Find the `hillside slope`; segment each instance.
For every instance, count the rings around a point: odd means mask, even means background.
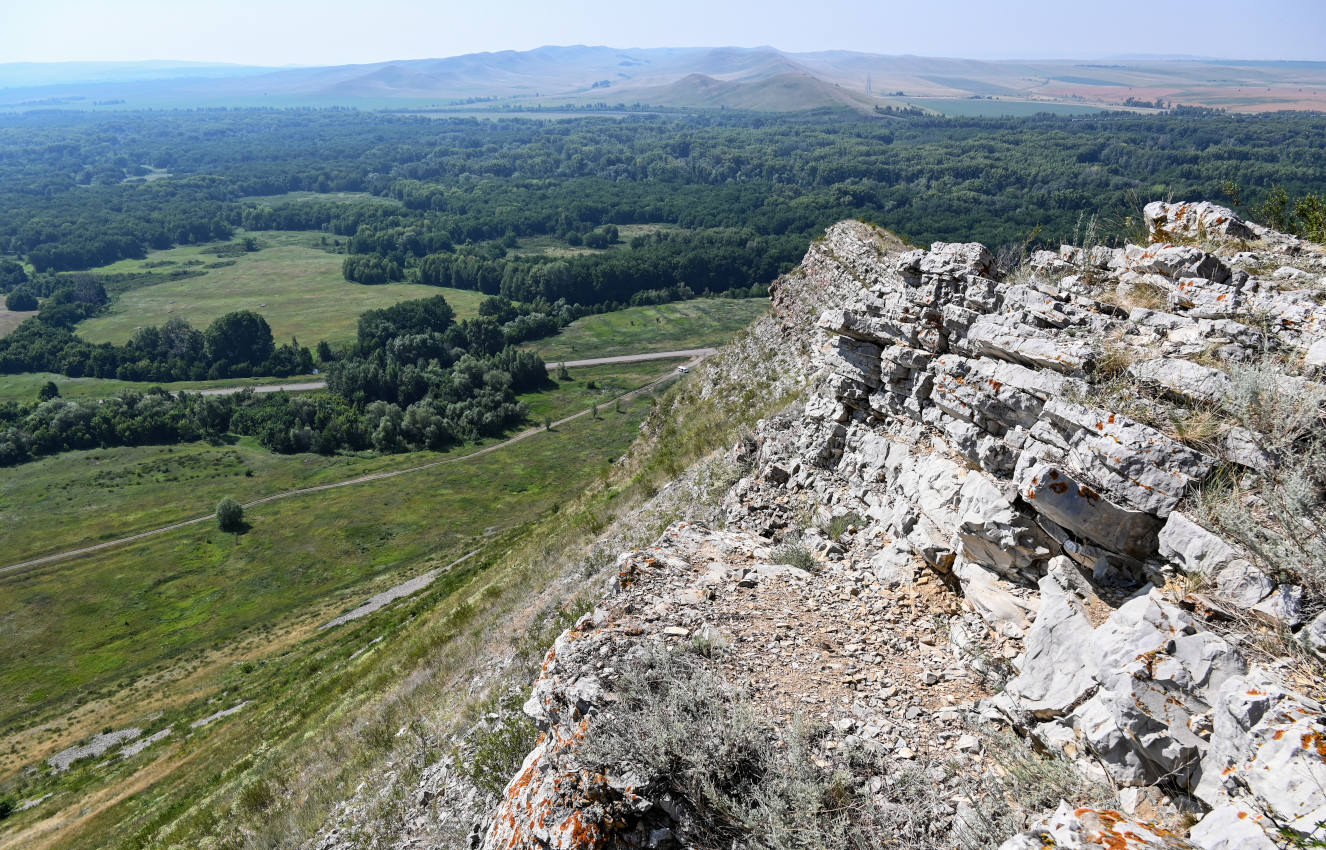
[[[727,454],[742,472],[717,514],[702,512],[671,525],[650,545],[619,554],[606,598],[554,642],[525,710],[544,734],[473,836],[486,848],[803,846],[795,835],[815,835],[815,847],[1106,846],[1113,848],[1265,848],[1322,838],[1326,809],[1322,653],[1326,648],[1326,551],[1315,523],[1326,468],[1317,434],[1326,400],[1326,253],[1207,204],[1150,204],[1151,245],[1042,252],[1009,274],[977,243],[906,250],[860,223],[838,224],[774,290],[774,315],[751,333],[783,348],[778,373],[808,388],[805,401],[765,419]],[[763,372],[747,351],[693,385],[690,405]]]

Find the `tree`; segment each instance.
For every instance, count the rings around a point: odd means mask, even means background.
[[[237,534],[244,530],[243,507],[231,497],[225,497],[217,504],[216,513],[219,529],[224,532]]]
[[[38,395],[39,400],[43,402],[59,397],[60,393],[56,384],[52,381],[47,381],[40,389]]]
[[[224,362],[233,367],[243,363],[255,367],[267,361],[276,349],[270,327],[262,316],[252,311],[240,310],[223,315],[212,323],[204,334],[207,356],[213,363]]]
[[[6,300],[6,305],[9,310],[14,311],[30,311],[38,309],[38,301],[31,291],[24,288],[20,288],[10,293]]]

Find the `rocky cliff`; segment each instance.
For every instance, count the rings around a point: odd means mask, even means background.
[[[1326,568],[1318,519],[1325,473],[1320,443],[1326,339],[1326,255],[1317,247],[1254,225],[1213,204],[1149,204],[1150,244],[1043,251],[1006,270],[978,243],[911,249],[860,222],[837,224],[777,286],[766,338],[781,348],[783,380],[807,386],[805,401],[764,420],[729,456],[745,473],[726,495],[717,522],[674,522],[652,547],[622,553],[605,599],[552,646],[525,710],[543,734],[474,838],[485,848],[981,846],[1246,847],[1304,846],[1326,836],[1326,715],[1322,711]],[[731,355],[714,368],[743,369]]]

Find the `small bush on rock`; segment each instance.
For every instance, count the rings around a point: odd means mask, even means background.
[[[1259,473],[1227,474],[1203,491],[1197,501],[1197,513],[1212,528],[1243,547],[1264,571],[1280,581],[1301,582],[1311,595],[1313,609],[1326,600],[1326,529],[1320,521],[1326,505],[1326,438],[1322,437],[1323,411],[1326,407],[1326,387],[1312,383],[1292,387],[1272,362],[1248,366],[1235,365],[1230,371],[1232,386],[1227,408],[1239,424],[1257,433],[1260,447],[1267,452],[1271,464]]]
[[[523,713],[521,694],[512,692],[501,700],[496,711],[472,734],[467,742],[469,751],[466,757],[459,760],[466,775],[477,788],[492,795],[500,794],[509,780],[517,773],[526,755],[533,746],[538,734],[533,722]]]
[[[818,570],[819,564],[809,550],[805,546],[798,544],[785,544],[774,551],[771,559],[773,563],[786,564],[808,571],[813,572]]]
[[[617,702],[586,739],[582,755],[586,762],[650,775],[650,796],[669,795],[686,806],[679,836],[684,846],[763,848],[771,850],[869,850],[885,847],[934,848],[950,845],[942,834],[947,792],[921,769],[873,764],[836,768],[816,759],[816,736],[800,730],[777,731],[743,692],[719,679],[700,656],[657,649],[636,658],[623,670],[617,686]],[[883,800],[875,798],[861,777],[881,776]]]

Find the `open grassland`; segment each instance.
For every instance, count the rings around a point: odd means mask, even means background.
[[[659,305],[629,308],[621,311],[587,316],[572,323],[555,336],[528,345],[548,362],[713,346],[721,345],[768,308],[768,298],[734,299],[708,298]]]
[[[139,606],[156,596],[176,598],[164,611],[174,616],[187,596],[205,611],[187,628],[147,624],[150,632],[132,636],[111,624],[101,639],[70,634],[75,645],[53,651],[66,656],[124,651],[114,669],[96,674],[105,684],[79,693],[80,704],[39,727],[9,734],[0,791],[22,799],[56,796],[9,821],[0,846],[138,847],[163,825],[181,820],[185,846],[196,846],[197,832],[210,831],[229,804],[212,799],[229,777],[250,781],[257,768],[272,782],[269,757],[319,738],[341,750],[338,766],[355,769],[397,741],[396,727],[344,725],[346,709],[378,698],[409,667],[441,661],[464,666],[476,648],[468,622],[504,593],[530,594],[529,573],[540,565],[511,558],[511,548],[534,523],[560,528],[558,508],[607,475],[608,463],[628,446],[650,402],[641,398],[619,414],[583,419],[515,446],[515,454],[494,454],[466,476],[419,477],[398,492],[364,493],[342,505],[336,497],[302,519],[278,512],[263,519],[218,561],[164,561],[154,577],[125,575],[126,586],[88,600],[82,592],[48,594],[74,620],[94,615],[90,606],[116,607],[110,619],[145,617]],[[11,769],[108,726],[138,725],[147,735],[169,728],[172,734],[137,756],[80,760],[67,773],[14,775]],[[323,631],[316,626],[406,576],[450,563],[454,554],[482,546],[483,554],[447,572],[422,593],[346,626]],[[264,567],[262,534],[279,534],[288,555]],[[166,545],[176,555],[209,545],[187,532]],[[86,565],[95,582],[129,566]],[[238,712],[196,729],[192,723],[241,704]],[[330,560],[302,550],[302,544],[337,549]],[[403,527],[412,526],[427,539],[405,546]],[[142,551],[133,562],[140,571],[162,552]],[[236,568],[252,572],[238,584],[225,574]],[[55,575],[24,580],[20,592],[32,581],[56,583]],[[291,835],[291,825],[282,822],[275,831]],[[381,511],[363,507],[386,499]],[[328,543],[307,540],[313,530]],[[256,800],[258,812],[275,801]]]
[[[627,249],[631,240],[635,237],[662,231],[679,232],[684,229],[671,224],[648,223],[619,225],[619,240],[608,248],[597,249],[584,246],[573,246],[560,239],[550,235],[527,237],[520,239],[516,247],[509,252],[515,256],[567,256],[595,254]]]
[[[204,275],[148,286],[123,293],[115,299],[105,313],[79,324],[78,334],[93,342],[127,342],[137,327],[161,324],[173,316],[181,316],[200,329],[225,313],[245,308],[263,314],[279,342],[295,337],[308,346],[322,339],[335,344],[354,339],[358,316],[366,310],[387,306],[401,300],[445,295],[460,319],[475,315],[483,296],[476,292],[406,284],[361,285],[344,280],[340,271],[344,257],[321,249],[321,235],[309,232],[261,232],[254,235],[263,249],[222,259],[206,254],[207,246],[191,246],[153,253],[145,260],[128,260],[95,270],[112,274],[194,268],[206,271]],[[189,261],[207,260],[205,265],[189,266]]]
[[[252,529],[241,535],[222,534],[209,522],[95,555],[0,577],[0,620],[11,625],[6,638],[16,650],[0,658],[1,730],[65,714],[82,701],[109,696],[165,664],[212,649],[313,606],[325,612],[354,606],[372,585],[390,586],[421,571],[446,564],[504,530],[543,513],[606,473],[607,465],[628,447],[648,402],[638,402],[578,420],[493,453],[399,477],[256,506],[245,512]]]
[[[569,380],[555,381],[557,372],[550,372],[550,376],[558,385],[555,390],[520,395],[520,400],[528,404],[531,423],[538,425],[549,419],[555,421],[576,411],[586,409],[597,404],[602,412],[606,412],[616,398],[672,371],[678,365],[687,361],[685,357],[628,364],[610,364],[601,366],[568,368]]]
[[[172,392],[197,392],[205,389],[250,386],[267,386],[291,383],[297,384],[320,380],[319,375],[292,376],[288,378],[261,377],[242,379],[226,379],[209,381],[151,382],[137,382],[95,378],[73,378],[55,373],[38,372],[0,375],[0,404],[6,401],[29,402],[37,400],[40,389],[48,382],[55,383],[62,397],[73,399],[104,398],[122,394],[127,391],[145,392],[156,386]]]
[[[425,452],[380,456],[275,455],[245,437],[230,445],[194,444],[86,450],[47,457],[0,472],[0,566],[121,537],[209,513],[221,498],[228,495],[242,502],[293,489],[345,480],[366,474],[410,467],[472,450],[464,447],[448,453]],[[613,398],[670,372],[678,361],[669,360],[570,369],[570,380],[557,382],[552,375],[548,388],[519,396],[530,408],[530,425],[542,423],[545,417],[556,420],[599,403],[605,413],[612,410]]]

